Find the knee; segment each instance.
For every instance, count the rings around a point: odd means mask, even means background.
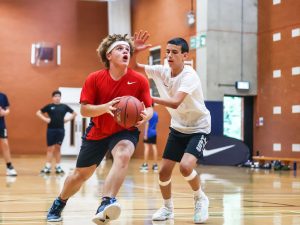
[[[168,181],[171,177],[171,172],[170,172],[167,170],[163,168],[161,168],[161,170],[159,172],[159,180],[162,181]]]
[[[75,181],[80,182],[84,182],[90,177],[89,174],[84,173],[79,171],[75,171],[72,175],[69,176],[69,178]]]
[[[123,151],[117,155],[117,159],[115,160],[122,168],[127,166],[130,160],[131,156],[128,152],[124,151]]]
[[[181,174],[185,177],[189,176],[192,172],[193,170],[192,166],[188,163],[181,162],[179,167]]]
[[[121,141],[118,145],[118,149],[116,150],[116,154],[114,156],[114,161],[120,165],[122,167],[126,167],[128,164],[130,160],[132,154],[134,150],[134,148],[133,144],[129,141]]]
[[[48,147],[47,150],[47,152],[52,153],[54,152],[55,148],[53,147]]]

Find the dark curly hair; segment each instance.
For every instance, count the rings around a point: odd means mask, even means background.
[[[178,37],[176,38],[174,38],[168,41],[168,44],[172,44],[174,45],[181,46],[181,53],[189,52],[189,47],[187,41],[185,39]]]
[[[129,43],[130,49],[130,56],[132,56],[134,51],[134,45],[131,39],[132,38],[127,37],[127,34],[123,35],[119,34],[112,34],[114,35],[109,35],[105,38],[102,41],[96,50],[99,57],[100,57],[106,68],[110,68],[109,61],[106,56],[106,53],[108,49],[114,42],[119,41],[125,41]]]

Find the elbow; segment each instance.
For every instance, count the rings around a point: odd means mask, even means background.
[[[171,107],[169,108],[176,109],[179,107],[180,103],[173,103],[169,106]]]

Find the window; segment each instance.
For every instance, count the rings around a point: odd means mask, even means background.
[[[157,47],[150,48],[149,64],[150,65],[157,65],[161,64],[161,47],[159,46],[155,46]]]
[[[243,140],[243,120],[244,106],[243,97],[235,96],[224,96],[223,103],[223,116],[224,126],[223,124],[224,130],[224,135],[230,137],[235,138],[241,140]]]

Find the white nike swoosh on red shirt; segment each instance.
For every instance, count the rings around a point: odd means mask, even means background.
[[[127,84],[130,85],[135,83],[137,82],[132,82],[128,81]]]

